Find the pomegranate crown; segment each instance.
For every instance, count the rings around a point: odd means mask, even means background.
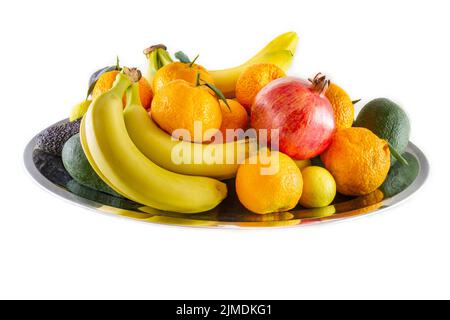
[[[330,84],[330,80],[328,80],[326,76],[319,72],[313,79],[307,79],[310,81],[312,85],[312,89],[320,94],[324,93],[326,91]]]

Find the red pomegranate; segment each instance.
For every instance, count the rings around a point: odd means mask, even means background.
[[[257,130],[268,129],[269,143],[271,139],[270,129],[279,129],[279,150],[295,159],[302,160],[314,157],[322,153],[330,144],[335,132],[334,111],[329,101],[323,94],[328,86],[329,82],[323,74],[319,74],[312,80],[307,81],[299,78],[291,77],[280,78],[271,82],[258,93],[254,101],[251,111],[251,126]]]

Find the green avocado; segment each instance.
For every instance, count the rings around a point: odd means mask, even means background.
[[[120,196],[105,183],[96,173],[91,166],[83,151],[79,135],[78,133],[69,139],[64,145],[62,152],[62,161],[65,168],[71,177],[80,184],[89,188],[116,196]]]
[[[410,122],[408,117],[404,110],[400,106],[388,99],[384,98],[378,98],[365,105],[359,113],[354,124],[355,127],[363,127],[369,129],[380,138],[388,141],[394,149],[396,149],[400,155],[405,151],[409,141],[410,133]],[[397,161],[391,154],[391,166]]]
[[[409,153],[405,153],[402,155],[407,161],[409,165],[404,165],[399,162],[395,163],[391,168],[386,179],[382,185],[378,190],[382,191],[386,198],[391,197],[401,192],[411,185],[414,181],[418,175],[420,167],[419,163],[416,157]]]

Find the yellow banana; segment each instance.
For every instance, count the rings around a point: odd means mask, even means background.
[[[262,49],[255,55],[244,64],[246,64],[260,58],[268,53],[285,50],[290,51],[294,56],[295,54],[298,42],[298,35],[294,32],[287,32],[282,34],[275,38],[270,42]]]
[[[208,70],[214,80],[216,87],[218,87],[227,98],[232,98],[236,95],[234,92],[237,80],[242,71],[251,65],[259,63],[272,63],[277,65],[285,71],[287,71],[291,65],[294,57],[298,41],[298,35],[294,32],[289,32],[279,36],[273,40],[248,61],[241,65],[233,68],[221,70]]]
[[[226,197],[227,189],[225,184],[212,178],[182,175],[163,169],[151,161],[140,152],[128,135],[123,116],[122,97],[126,89],[141,77],[137,70],[126,70],[119,74],[112,88],[94,100],[83,119],[80,134],[83,148],[91,165],[104,181],[120,194],[134,201],[159,210],[187,213],[194,213],[206,211],[215,207]],[[138,84],[133,84],[136,89]]]
[[[203,144],[174,140],[171,136],[158,127],[140,104],[139,99],[139,92],[133,89],[130,96],[127,95],[127,105],[124,111],[124,117],[126,128],[131,139],[139,150],[148,158],[156,164],[168,170],[183,174],[213,177],[213,178],[224,179],[235,177],[239,164],[246,159],[248,151],[248,141],[242,140],[220,144]],[[179,156],[184,161],[174,161],[173,156]]]

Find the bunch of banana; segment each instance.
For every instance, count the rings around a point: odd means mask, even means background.
[[[248,67],[254,64],[263,63],[270,63],[275,64],[285,71],[291,66],[298,42],[298,35],[294,32],[287,32],[275,38],[249,60],[243,64],[239,66],[227,69],[219,70],[208,70],[214,80],[215,86],[228,98],[234,98],[236,82],[240,74]],[[148,69],[147,77],[150,82],[154,75],[159,68],[172,61],[164,45],[155,45],[143,51],[148,60]]]
[[[239,140],[234,142],[211,144],[201,144],[175,140],[168,134],[157,126],[141,105],[139,99],[139,93],[134,85],[130,93],[130,97],[127,96],[127,104],[124,111],[124,117],[126,128],[131,139],[139,150],[149,159],[158,165],[168,170],[182,174],[204,176],[220,179],[226,179],[235,177],[239,164],[247,158],[249,149],[249,140]],[[177,163],[173,161],[173,155],[176,153],[183,157],[183,161]]]
[[[160,167],[147,158],[135,145],[128,134],[123,115],[122,97],[126,90],[129,101],[133,95],[131,90],[137,90],[140,73],[137,69],[125,69],[117,77],[113,87],[93,101],[82,121],[80,132],[80,136],[83,149],[90,163],[99,176],[114,190],[125,197],[142,204],[160,210],[187,213],[195,213],[209,210],[217,206],[227,196],[227,189],[225,184],[212,178],[204,177],[183,175],[169,171]],[[160,152],[157,148],[153,152]]]

